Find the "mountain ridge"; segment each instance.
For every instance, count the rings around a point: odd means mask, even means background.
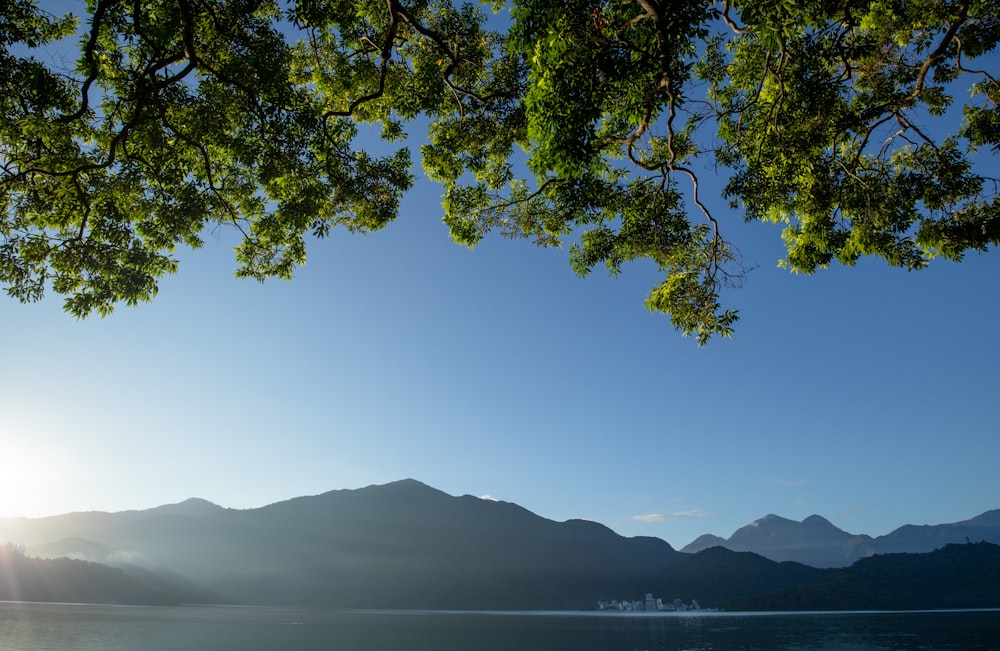
[[[775,561],[794,561],[821,568],[847,567],[861,559],[878,554],[897,553],[926,553],[950,544],[982,541],[1000,544],[1000,509],[993,509],[962,521],[933,525],[903,525],[884,535],[873,537],[866,534],[853,534],[842,530],[821,515],[813,514],[799,522],[770,513],[738,529],[727,539],[706,533],[679,550],[684,553],[696,553],[713,546],[720,546],[737,552],[753,552]]]
[[[684,557],[663,540],[648,537],[626,538],[600,524],[582,520],[554,522],[512,503],[465,496],[454,497],[413,479],[389,484],[303,496],[248,510],[217,509],[193,515],[155,508],[140,512],[72,514],[16,523],[16,532],[0,519],[0,539],[13,537],[34,552],[56,553],[91,561],[142,568],[154,572],[168,571],[241,604],[318,604],[346,607],[547,607],[573,605],[587,608],[604,594],[621,590],[641,593],[651,568],[662,568]]]
[[[832,584],[841,604],[850,604],[853,582],[863,583],[870,574],[889,584],[915,567],[930,567],[928,586],[947,586],[949,602],[1000,606],[1000,595],[970,569],[969,557],[995,568],[1000,547],[986,543],[959,550],[965,559],[949,570],[955,577],[936,576],[948,563],[940,550],[927,555],[881,554],[872,558],[865,575],[837,574],[799,562],[778,562],[755,552],[728,550],[716,544],[696,553],[681,553],[657,537],[623,537],[600,523],[577,519],[557,523],[510,502],[487,500],[469,495],[453,496],[412,479],[393,483],[299,497],[252,509],[227,509],[198,498],[141,511],[77,513],[38,519],[0,519],[0,540],[14,540],[39,556],[76,558],[68,568],[84,567],[80,563],[105,563],[152,587],[187,603],[380,608],[540,610],[592,609],[600,599],[640,599],[647,593],[715,606],[784,594],[787,603],[821,594]],[[749,525],[742,538],[794,551],[836,547],[829,540],[854,541],[859,537],[840,530],[819,515],[797,522],[771,514]],[[921,530],[921,540],[937,541],[968,529],[963,523]],[[919,592],[919,586],[906,593],[907,603],[934,603],[934,595]],[[988,529],[996,518],[989,512],[978,518],[979,530]],[[882,593],[880,603],[891,604],[892,593]],[[797,547],[789,535],[804,532]]]

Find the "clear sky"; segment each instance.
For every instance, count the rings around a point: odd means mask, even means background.
[[[548,519],[592,518],[625,535],[655,535],[680,548],[703,532],[724,535],[769,512],[797,519],[817,512],[852,533],[883,534],[902,524],[954,522],[1000,506],[1000,403],[997,399],[1000,257],[994,252],[908,274],[873,261],[802,278],[774,268],[781,246],[777,229],[726,215],[727,228],[757,268],[728,301],[742,310],[736,337],[699,348],[641,305],[656,277],[654,269],[634,264],[620,278],[574,276],[563,251],[538,249],[526,242],[492,239],[473,252],[452,244],[439,220],[436,187],[423,180],[407,198],[401,219],[386,231],[364,237],[340,232],[313,245],[309,264],[290,282],[239,281],[228,244],[218,240],[184,258],[180,272],[165,281],[155,302],[80,322],[63,313],[57,295],[33,306],[0,300],[4,349],[0,382],[0,515],[41,516],[69,511],[147,508],[197,495],[228,507],[249,508],[297,496],[412,477],[452,494],[488,495],[520,504]]]
[[[563,251],[539,249],[527,242],[491,239],[472,252],[451,243],[440,219],[439,188],[422,179],[407,197],[399,221],[381,233],[361,237],[338,231],[311,246],[309,262],[291,282],[239,281],[227,234],[197,252],[183,251],[180,273],[165,279],[155,302],[79,322],[63,312],[58,295],[28,306],[0,296],[0,515],[36,517],[71,511],[146,508],[198,496],[228,507],[251,508],[297,496],[412,477],[451,494],[487,495],[518,504],[549,519],[594,519],[627,536],[652,534],[680,548],[704,532],[724,536],[768,512],[799,520],[816,512],[851,533],[884,534],[905,523],[951,523],[1000,506],[1000,348],[1000,254],[971,255],[961,264],[942,262],[912,274],[873,260],[803,278],[775,268],[782,251],[777,227],[750,223],[717,204],[725,233],[758,268],[725,299],[742,313],[734,341],[717,340],[700,349],[641,303],[659,277],[651,266],[633,264],[616,280],[597,270],[587,280],[575,277]]]

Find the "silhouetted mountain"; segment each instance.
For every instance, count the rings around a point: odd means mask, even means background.
[[[559,523],[539,517],[514,504],[482,500],[471,496],[453,497],[415,481],[407,480],[386,485],[298,498],[251,510],[199,509],[197,514],[160,509],[116,514],[71,514],[15,523],[16,540],[42,551],[53,541],[60,541],[57,553],[86,559],[98,549],[103,560],[152,572],[169,571],[242,604],[322,604],[357,607],[496,608],[591,608],[602,595],[619,592],[643,594],[651,589],[651,574],[684,557],[657,538],[624,538],[598,523],[575,520]],[[0,527],[0,536],[12,537]]]
[[[123,570],[135,581],[178,596],[183,602],[306,605],[363,608],[542,609],[590,609],[605,599],[640,599],[647,593],[712,606],[760,597],[798,608],[828,587],[832,603],[847,603],[862,593],[847,590],[851,584],[875,586],[898,584],[901,608],[911,603],[932,604],[973,603],[978,606],[1000,606],[990,586],[998,585],[990,565],[984,565],[984,579],[968,579],[965,593],[949,587],[942,571],[964,576],[962,567],[928,560],[923,583],[909,584],[912,563],[891,564],[877,556],[875,565],[857,564],[857,574],[819,569],[795,562],[776,562],[757,554],[714,548],[684,555],[657,538],[624,538],[598,523],[578,520],[555,523],[512,503],[489,501],[470,496],[453,497],[411,479],[390,484],[297,498],[250,510],[231,510],[197,499],[141,511],[76,513],[38,519],[0,519],[0,539],[25,544],[33,554],[79,559],[66,572],[80,570],[80,560],[103,562]],[[768,548],[805,559],[875,544],[868,536],[852,536],[815,515],[800,523],[770,515],[737,532],[727,543]],[[997,514],[993,512],[951,528],[950,535],[989,531]],[[914,538],[905,527],[894,534],[897,542]],[[921,539],[939,540],[924,528],[915,528]],[[925,591],[943,586],[939,601]],[[897,593],[882,591],[882,601]],[[852,608],[868,603],[858,598]]]
[[[947,544],[983,541],[1000,543],[1000,510],[993,510],[962,522],[930,526],[906,525],[886,535],[875,538],[847,533],[820,516],[813,515],[800,522],[773,515],[768,515],[739,529],[727,540],[712,536],[702,536],[680,550],[686,553],[695,553],[715,544],[736,551],[747,551],[757,553],[772,560],[801,562],[816,567],[846,567],[858,560],[879,553],[905,552],[920,553],[930,552]]]
[[[968,520],[949,524],[931,525],[905,525],[885,535],[875,539],[874,548],[877,553],[908,552],[921,552],[939,548],[947,544],[984,541],[1000,544],[1000,509],[985,512]]]
[[[850,567],[822,571],[817,580],[775,593],[736,598],[724,603],[725,608],[740,610],[871,610],[1000,607],[1000,545],[982,542],[971,544],[950,544],[934,552],[918,554],[912,553],[881,554],[860,560]]]
[[[146,517],[160,515],[173,515],[196,516],[194,517],[213,515],[225,510],[224,508],[209,501],[199,498],[190,498],[179,503],[164,505],[150,509],[132,512]]]
[[[703,534],[681,549],[681,552],[693,554],[715,547],[725,547],[728,540],[712,534]]]
[[[736,552],[720,547],[712,547],[692,555],[688,558],[665,569],[657,575],[658,589],[667,599],[679,598],[686,604],[696,598],[702,607],[716,607],[738,597],[762,594],[787,590],[817,580],[824,570],[793,562],[778,563],[749,552]]]
[[[818,567],[836,567],[848,565],[859,557],[870,554],[871,537],[853,535],[841,530],[821,516],[812,515],[800,522],[770,514],[739,529],[727,540],[716,537],[702,536],[681,550],[691,554],[716,544],[734,551],[753,552],[775,561],[791,561]]]

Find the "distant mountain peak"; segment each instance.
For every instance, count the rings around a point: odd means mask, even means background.
[[[815,526],[831,527],[838,528],[829,521],[829,520],[817,514],[813,514],[802,520],[802,524],[806,525]]]
[[[418,480],[411,478],[402,479],[382,484],[374,484],[367,487],[367,488],[398,489],[428,489],[436,491],[438,490]]]
[[[904,525],[886,535],[873,538],[867,535],[852,534],[841,529],[822,516],[813,513],[800,522],[772,514],[766,515],[738,529],[727,539],[704,535],[680,550],[689,553],[696,553],[713,546],[721,546],[734,551],[753,552],[775,561],[794,561],[817,567],[845,567],[859,559],[878,554],[901,552],[912,553],[926,553],[950,543],[976,542],[981,541],[1000,542],[1000,509],[988,511],[964,521],[938,525]]]
[[[791,523],[795,521],[771,513],[749,523],[747,526],[758,526],[768,524]]]
[[[217,512],[225,510],[223,507],[204,499],[195,497],[191,497],[180,502],[172,504],[168,504],[143,511],[141,512],[148,515],[172,515],[201,516],[213,514]]]
[[[217,509],[222,507],[206,499],[195,497],[190,497],[176,504],[176,506],[181,506],[193,508],[208,508]]]
[[[715,547],[725,547],[727,540],[716,535],[710,534],[703,534],[680,550],[685,553],[697,553]]]
[[[957,524],[966,524],[970,526],[996,526],[1000,525],[1000,509],[994,509],[985,512],[964,522],[956,523]]]
[[[451,496],[442,491],[417,480],[411,478],[407,478],[382,484],[374,484],[357,490],[356,493],[364,493],[374,495],[394,495],[407,496],[426,495]]]

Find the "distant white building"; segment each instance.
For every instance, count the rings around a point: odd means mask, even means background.
[[[701,606],[696,599],[692,599],[690,604],[686,604],[681,598],[675,598],[665,604],[662,598],[654,597],[652,593],[647,593],[644,600],[619,600],[615,599],[610,601],[600,600],[597,605],[598,610],[612,610],[632,612],[637,611],[646,611],[650,612],[661,611],[678,611],[701,610]]]

